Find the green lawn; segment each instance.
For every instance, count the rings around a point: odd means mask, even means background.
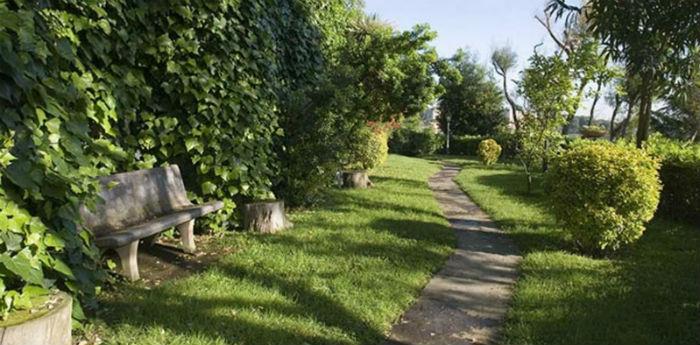
[[[525,194],[525,178],[521,170],[513,166],[498,165],[493,168],[487,168],[473,161],[461,161],[465,168],[457,179],[462,188],[516,240],[523,252],[522,275],[516,287],[514,300],[504,329],[506,344],[521,345],[545,345],[550,344],[573,345],[591,344],[640,345],[700,345],[700,229],[674,222],[659,220],[652,221],[640,242],[610,258],[593,258],[576,254],[544,206],[545,194],[539,189],[529,196]]]
[[[452,251],[454,238],[427,186],[427,178],[439,170],[439,165],[424,160],[391,156],[387,164],[375,172],[373,179],[377,186],[368,190],[333,190],[329,203],[317,209],[293,214],[294,228],[274,235],[235,234],[224,238],[222,245],[237,249],[204,272],[150,289],[137,283],[118,286],[117,292],[106,293],[97,323],[98,334],[109,344],[256,344],[358,344],[367,345],[380,343],[392,324],[411,303],[435,271],[439,269]]]

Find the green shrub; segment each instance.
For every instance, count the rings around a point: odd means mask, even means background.
[[[363,170],[370,170],[384,163],[388,157],[388,135],[386,131],[376,131],[368,126],[362,126],[350,138],[349,148],[346,160],[345,168],[352,170],[356,169]]]
[[[478,155],[480,160],[486,165],[492,165],[496,163],[501,154],[502,149],[500,145],[496,141],[492,139],[486,139],[481,141],[478,147]]]
[[[638,239],[643,234],[646,222],[652,218],[659,202],[660,185],[658,171],[658,162],[643,151],[630,146],[617,145],[607,142],[587,142],[579,141],[553,161],[546,177],[546,185],[552,210],[557,219],[579,247],[586,251],[615,250]]]
[[[646,144],[645,149],[652,155],[656,157],[661,161],[660,176],[663,185],[659,210],[661,215],[680,219],[700,225],[700,146],[687,144],[674,140],[655,135]]]
[[[389,148],[390,152],[408,156],[421,156],[433,154],[439,150],[444,145],[444,140],[442,136],[434,132],[429,128],[421,128],[418,122],[419,118],[415,117],[402,122],[401,127],[393,131],[390,137],[389,144]]]
[[[479,143],[487,137],[480,136],[466,135],[461,136],[452,136],[450,140],[450,148],[449,153],[453,155],[473,156],[477,155]]]

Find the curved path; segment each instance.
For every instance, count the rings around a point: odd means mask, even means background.
[[[429,282],[414,305],[404,314],[399,322],[393,326],[391,334],[385,345],[407,345],[430,344],[440,345],[485,344],[498,344],[498,332],[508,307],[513,285],[517,278],[517,269],[520,258],[516,246],[489,218],[486,214],[467,197],[453,180],[460,169],[454,166],[448,166],[429,179],[429,185],[457,236],[457,248],[445,265]]]

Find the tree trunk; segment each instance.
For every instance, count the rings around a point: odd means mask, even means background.
[[[269,200],[259,202],[249,203],[244,206],[244,229],[248,231],[263,233],[273,233],[292,226],[292,223],[288,221],[285,212],[284,201],[280,200]]]
[[[651,112],[652,85],[651,82],[650,77],[646,76],[643,79],[640,103],[639,118],[639,122],[637,132],[636,144],[638,148],[641,148],[644,142],[648,140]]]
[[[353,171],[342,171],[342,187],[347,188],[364,189],[372,186],[372,183],[369,178],[367,170],[357,170]]]
[[[600,98],[600,92],[603,84],[600,80],[597,84],[597,87],[593,102],[591,106],[589,118],[588,122],[588,126],[592,126],[594,118],[595,114],[595,109]]]
[[[632,117],[634,109],[635,104],[637,103],[638,99],[637,95],[634,95],[630,97],[628,104],[628,109],[626,117],[621,126],[618,137],[622,137],[626,136],[628,127]]]
[[[616,133],[615,122],[621,103],[621,98],[619,94],[615,94],[615,105],[612,114],[609,129],[610,133],[609,134],[611,142],[615,140]]]
[[[519,131],[520,127],[520,125],[519,121],[517,117],[517,107],[515,101],[511,99],[511,98],[508,92],[507,81],[507,76],[506,71],[503,71],[503,88],[505,97],[511,108],[512,116],[516,131]]]

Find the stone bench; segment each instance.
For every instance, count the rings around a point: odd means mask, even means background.
[[[166,167],[141,170],[102,177],[98,180],[102,188],[99,194],[102,200],[97,202],[93,210],[83,205],[80,211],[84,226],[94,234],[96,246],[106,249],[115,249],[120,258],[123,273],[130,281],[139,279],[137,259],[138,247],[140,240],[152,237],[174,226],[179,230],[184,251],[192,253],[196,250],[193,233],[194,219],[223,208],[221,200],[198,205],[192,204],[187,197],[183,181],[177,164]]]

